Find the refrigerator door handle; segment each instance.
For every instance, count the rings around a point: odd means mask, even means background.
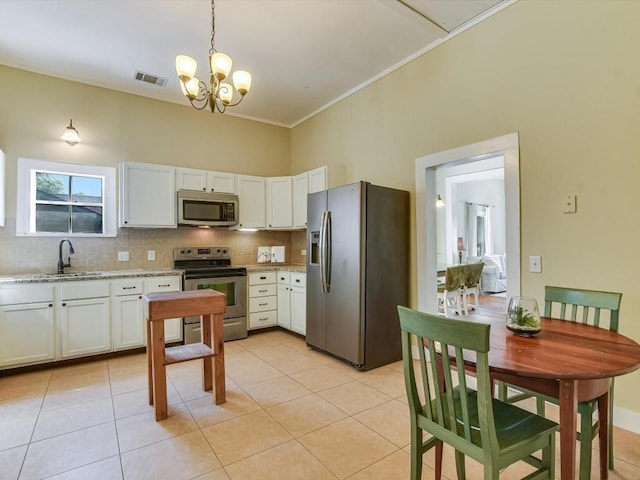
[[[332,232],[331,211],[326,211],[325,244],[325,275],[326,293],[330,293],[331,281],[331,275],[332,253]]]
[[[328,268],[331,251],[330,247],[328,243],[330,228],[330,213],[325,211],[326,212],[322,212],[322,219],[320,223],[320,237],[319,241],[320,257],[320,282],[322,285],[322,293],[329,293],[329,273]]]

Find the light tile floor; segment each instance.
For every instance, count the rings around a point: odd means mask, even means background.
[[[155,423],[153,409],[147,403],[145,355],[133,355],[0,378],[0,480],[30,479],[81,480],[144,479],[259,480],[407,480],[409,475],[409,437],[408,414],[400,362],[363,373],[326,355],[308,349],[301,338],[280,330],[255,334],[246,339],[225,344],[228,388],[227,404],[215,406],[209,393],[201,391],[201,362],[188,362],[168,367],[169,419]],[[612,479],[640,479],[640,436],[619,429],[615,430],[616,470],[610,473]],[[445,476],[450,479],[456,478],[452,451],[445,449]],[[503,478],[512,479],[522,475],[527,468],[516,464],[503,472]],[[482,479],[482,471],[476,463],[467,459],[469,479]],[[432,452],[426,455],[423,478],[434,478]],[[596,454],[592,478],[597,478]]]

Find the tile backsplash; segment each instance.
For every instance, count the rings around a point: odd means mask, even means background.
[[[124,228],[118,229],[116,238],[71,238],[76,253],[71,256],[71,268],[66,271],[81,271],[173,268],[173,248],[183,246],[229,246],[232,250],[232,263],[236,265],[249,265],[257,263],[257,247],[261,245],[284,245],[286,253],[285,263],[304,264],[306,258],[300,254],[305,247],[306,236],[304,231],[274,231],[240,232],[223,229],[203,229],[187,227],[179,227],[175,229],[144,229]],[[0,228],[0,275],[11,275],[31,273],[52,273],[56,271],[58,255],[58,244],[64,236],[54,237],[16,237],[15,219],[7,219],[5,228]],[[119,251],[129,251],[129,261],[117,261]],[[155,261],[147,260],[148,250],[155,250]],[[66,262],[68,248],[65,244],[63,251],[63,255]]]

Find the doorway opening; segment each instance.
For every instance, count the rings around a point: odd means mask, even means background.
[[[468,168],[478,161],[499,161],[503,162],[504,194],[504,221],[505,237],[504,252],[509,260],[505,266],[506,276],[509,280],[506,286],[506,297],[520,294],[520,206],[519,145],[517,132],[504,136],[425,156],[417,159],[415,172],[416,190],[417,272],[418,309],[430,313],[437,313],[437,272],[441,269],[444,257],[448,261],[453,257],[452,253],[457,247],[451,239],[446,241],[446,248],[440,249],[445,255],[438,255],[438,226],[441,232],[445,225],[438,225],[438,217],[435,202],[438,194],[443,195],[438,190],[437,170],[445,168],[456,167]],[[474,239],[475,252],[478,253],[477,236],[478,220],[476,216],[476,237],[468,237]],[[464,243],[465,236],[454,233],[456,242]],[[447,215],[447,222],[453,226],[452,214]],[[481,223],[485,226],[486,218]],[[487,248],[485,243],[481,248]],[[445,205],[447,195],[445,191]]]

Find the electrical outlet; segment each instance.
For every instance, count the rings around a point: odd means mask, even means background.
[[[304,256],[306,256],[307,252],[306,249],[302,249],[301,251],[301,255]]]
[[[129,261],[129,252],[127,251],[119,251],[118,254],[118,261]]]
[[[536,273],[541,273],[541,256],[529,256],[529,272]]]
[[[156,256],[155,255],[155,250],[148,250],[147,255],[148,260],[151,261],[155,261]]]

